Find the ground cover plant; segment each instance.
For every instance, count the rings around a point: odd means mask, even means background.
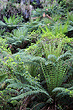
[[[44,0],[40,0],[39,8],[35,1],[31,4],[34,8],[31,13],[29,17],[29,21],[26,22],[26,21],[21,11],[21,1],[17,0],[18,1],[10,0],[5,2],[5,6],[0,9],[1,13],[0,14],[0,109],[3,110],[35,110],[72,110],[73,108],[73,13],[72,0]],[[27,4],[25,1],[25,5],[30,5],[30,4],[29,0]],[[1,5],[4,4],[2,3],[4,2],[0,1]],[[29,11],[25,11],[28,15]]]

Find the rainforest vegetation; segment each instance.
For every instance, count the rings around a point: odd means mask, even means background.
[[[73,110],[73,0],[0,0],[0,110]]]

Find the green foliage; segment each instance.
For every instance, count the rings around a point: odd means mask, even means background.
[[[71,13],[72,8],[70,5],[71,1],[61,0],[60,4],[59,4],[54,0],[53,2],[46,0],[44,5],[42,6],[49,6],[42,9],[37,9],[33,11],[31,17],[30,22],[24,23],[24,21],[22,25],[22,22],[23,18],[18,15],[18,10],[13,6],[8,3],[7,7],[2,10],[1,13],[0,17],[4,16],[5,17],[1,18],[0,25],[0,73],[0,109],[3,110],[13,110],[11,109],[17,110],[22,109],[27,110],[25,109],[40,110],[46,108],[46,110],[49,108],[50,110],[52,106],[54,110],[55,108],[54,105],[58,106],[58,110],[65,110],[72,109],[72,107],[71,107],[73,103],[72,98],[73,100],[73,40],[71,32],[70,34],[70,38],[68,38],[69,36],[69,32],[73,30],[72,25],[73,27],[72,11]],[[11,47],[10,46],[7,50],[7,47],[9,43],[13,48],[13,46],[19,50],[19,52],[12,55],[10,52]],[[11,13],[10,15],[9,13],[9,9]],[[14,0],[10,2],[15,2]],[[46,4],[46,3],[50,3],[51,4]],[[1,21],[5,21],[5,23],[3,22]],[[68,5],[69,7],[66,6]]]
[[[24,38],[27,34],[27,30],[26,26],[24,27],[22,27],[17,30],[18,29],[13,30],[13,34],[15,37],[19,37],[18,38],[23,36]],[[24,30],[25,30],[25,31],[24,32]]]
[[[5,23],[0,20],[0,26],[5,26]]]
[[[23,52],[13,55],[13,60],[15,56],[16,57],[20,55],[21,63],[22,61],[25,66],[26,71],[29,71],[30,74],[35,77],[37,76],[39,78],[38,74],[39,75],[41,75],[37,73],[40,73],[41,69],[40,71],[40,62],[44,62],[45,60],[45,59],[38,56],[37,57],[30,55],[28,55]]]
[[[71,0],[66,0],[68,1],[64,0],[59,0],[61,6],[62,6],[68,9],[68,10],[72,10],[73,9],[72,4],[73,6],[73,1]]]
[[[68,19],[73,22],[73,13],[72,12],[68,12],[67,15]]]
[[[57,94],[57,97],[61,97],[59,96],[64,94],[65,95],[70,95],[68,96],[73,97],[73,87],[67,88],[63,88],[60,87],[56,88],[52,91],[55,92],[61,92]]]
[[[5,27],[4,29],[0,29],[0,34],[2,35],[5,31]]]
[[[55,35],[59,34],[57,33],[63,34],[67,32],[68,30],[68,24],[66,22],[64,25],[60,24],[55,24],[54,28],[53,29]]]
[[[7,88],[8,91],[6,91],[6,95],[9,90],[9,92],[11,95],[12,96],[13,96],[12,91],[16,94],[19,94],[15,97],[12,97],[11,100],[20,99],[25,97],[26,96],[39,93],[45,94],[50,97],[48,93],[42,88],[40,84],[36,79],[37,78],[32,77],[28,72],[23,73],[24,69],[23,68],[23,72],[21,68],[22,67],[20,63],[18,65],[17,63],[17,68],[19,69],[14,69],[17,71],[13,72],[12,68],[13,70],[13,66],[9,63],[13,60],[10,58],[8,58],[10,59],[6,61],[8,62],[7,65],[7,66],[10,71],[8,78],[9,77],[10,78],[11,77],[14,79],[10,79],[5,80],[4,85],[2,84],[1,88],[3,89],[7,83],[11,83],[7,86],[8,89]],[[15,58],[19,61],[20,60],[18,56]],[[16,64],[13,62],[12,63],[15,67]],[[9,88],[13,88],[11,89],[11,93],[10,93],[9,89],[10,90]],[[10,77],[10,74],[13,74],[13,77],[11,75]],[[17,93],[18,91],[19,89],[19,93]],[[20,74],[21,71],[22,74]],[[9,66],[11,65],[11,67]]]
[[[10,53],[9,49],[8,51],[7,49],[8,44],[6,44],[6,39],[4,39],[0,37],[0,59],[4,60],[2,59]]]
[[[8,18],[4,16],[3,18],[4,18],[5,23],[9,24],[16,25],[20,22],[22,21],[22,17],[19,17],[18,14],[16,19],[15,15],[12,16],[9,17],[11,18],[6,19]]]
[[[6,71],[8,71],[10,75],[7,77],[11,78],[10,77],[13,79],[7,79],[4,83],[4,85],[2,85],[2,88],[4,88],[7,82],[9,83],[7,87],[10,94],[9,88],[10,88],[12,89],[10,90],[15,92],[13,93],[17,94],[17,96],[12,94],[12,92],[11,92],[10,100],[15,100],[22,99],[27,96],[35,94],[45,94],[47,98],[47,95],[49,100],[49,94],[52,94],[52,90],[56,87],[57,87],[61,86],[65,79],[68,67],[66,63],[65,65],[65,61],[63,61],[63,60],[67,60],[66,59],[69,54],[65,55],[63,55],[63,59],[62,61],[62,55],[61,57],[57,59],[57,57],[53,55],[50,55],[49,54],[47,62],[46,60],[41,58],[42,57],[33,57],[35,58],[29,56],[24,56],[24,54],[24,53],[19,56],[20,55],[14,55],[15,59],[10,58],[6,61],[4,65],[6,65]],[[41,83],[37,80],[36,76],[35,78],[30,75],[33,73],[29,74],[26,70],[25,72],[26,68],[27,70],[26,65],[31,64],[37,64],[35,65],[39,64],[39,66],[41,62],[42,71],[40,72],[43,72],[47,86],[48,94],[47,91],[39,84]],[[34,69],[37,69],[36,65]],[[9,95],[8,97],[7,101],[9,99]],[[31,68],[29,69],[32,69],[32,67],[30,66]],[[24,62],[23,64],[22,59]],[[23,56],[25,57],[23,59]],[[33,69],[32,72],[34,71]],[[21,56],[22,58],[20,58]],[[28,62],[27,60],[28,58]],[[25,63],[25,67],[24,65]],[[70,55],[71,57],[71,54]]]
[[[57,61],[57,58],[53,55],[54,56],[50,55],[51,56],[48,56],[49,61],[46,61],[45,64],[40,63],[42,64],[41,65],[45,79],[45,80],[47,84],[48,93],[49,91],[51,95],[51,91],[56,87],[57,87],[61,86],[64,81],[68,70],[66,69],[68,69],[68,65],[62,60],[58,61],[60,60]]]
[[[42,57],[43,54],[46,59],[50,53],[51,54],[52,54],[58,57],[59,56],[64,53],[65,50],[67,51],[67,47],[65,48],[65,46],[66,44],[69,48],[68,44],[72,44],[71,43],[73,39],[73,38],[64,37],[66,36],[62,33],[59,34],[57,30],[57,35],[54,35],[54,32],[51,32],[49,28],[46,26],[45,27],[41,28],[43,27],[40,27],[42,31],[42,34],[40,40],[38,38],[38,42],[37,40],[36,44],[31,45],[28,49],[26,49],[27,52],[32,54],[32,53],[37,56],[38,56],[38,55]]]

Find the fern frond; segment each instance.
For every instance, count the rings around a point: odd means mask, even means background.
[[[71,95],[69,96],[73,97],[73,88],[72,86],[70,91],[70,88],[66,88],[58,87],[56,88],[51,92],[57,92],[57,97],[62,96],[62,97],[66,95]]]
[[[54,88],[52,92],[56,92],[61,91],[59,92],[64,91],[65,91],[65,88],[61,87],[56,87],[55,90]]]
[[[56,87],[61,86],[61,85],[64,80],[66,76],[66,73],[67,65],[66,63],[65,65],[63,60],[57,61],[57,60],[54,62],[50,61],[53,59],[49,59],[49,61],[44,62],[46,63],[41,63],[41,66],[45,79],[47,86],[49,92],[50,90],[50,94],[52,90]],[[51,58],[50,56],[49,58]]]
[[[66,54],[60,55],[60,57],[58,57],[57,61],[61,60],[65,60],[70,58],[72,55],[71,53],[66,53],[68,52],[64,53]]]
[[[10,88],[12,88],[16,89],[16,88],[20,89],[25,86],[23,85],[25,84],[23,84],[21,82],[17,83],[10,84],[6,87]]]
[[[40,90],[35,91],[37,90],[31,91],[29,91],[20,95],[16,97],[11,98],[11,100],[16,100],[21,99],[29,95],[32,95],[41,93],[45,94],[49,97],[50,97],[48,93],[46,91],[39,89]]]
[[[19,92],[17,90],[11,89],[5,89],[6,95],[7,93],[10,94],[8,93],[14,94],[12,93],[19,95]]]

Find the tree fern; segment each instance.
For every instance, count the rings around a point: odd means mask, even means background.
[[[56,60],[55,62],[51,61],[50,62],[50,58],[49,61],[45,62],[45,64],[43,63],[41,63],[41,68],[42,68],[45,79],[47,85],[48,91],[49,92],[50,90],[50,94],[52,90],[56,87],[61,86],[61,85],[65,78],[67,73],[67,66],[68,68],[67,64],[65,64],[63,60],[59,61]],[[53,57],[53,56],[52,55],[52,57]]]

